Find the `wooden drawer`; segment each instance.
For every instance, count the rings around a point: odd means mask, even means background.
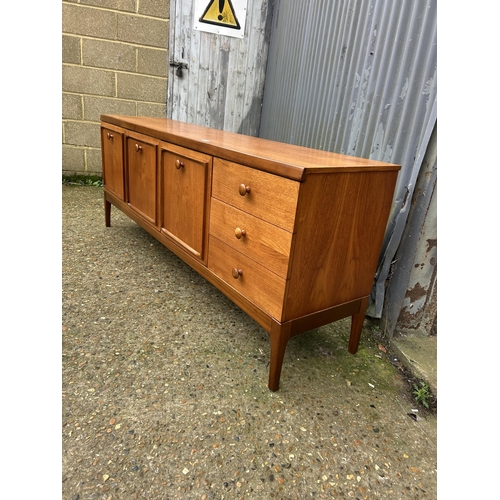
[[[212,196],[220,200],[293,233],[300,182],[295,181],[254,169],[218,158],[214,158]]]
[[[288,266],[292,237],[291,233],[213,198],[211,203],[210,234],[273,272],[286,279],[288,274]]]
[[[282,316],[283,302],[286,284],[285,280],[212,236],[210,235],[208,265],[209,269],[228,284],[270,315],[280,321]],[[236,272],[238,271],[242,272],[239,276]]]

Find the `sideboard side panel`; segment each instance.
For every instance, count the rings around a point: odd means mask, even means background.
[[[321,174],[309,175],[301,186],[296,224],[296,234],[292,257],[290,278],[285,298],[284,321],[303,316],[366,296],[370,294],[391,206],[398,171]]]

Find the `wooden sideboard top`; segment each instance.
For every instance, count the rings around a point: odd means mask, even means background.
[[[244,164],[258,169],[302,182],[307,174],[337,172],[376,171],[399,170],[399,165],[318,150],[220,130],[163,118],[142,117],[102,114],[101,122],[111,124],[182,146],[231,161]]]

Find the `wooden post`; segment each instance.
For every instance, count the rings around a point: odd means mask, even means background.
[[[110,220],[111,208],[111,204],[106,198],[106,194],[104,197],[105,218],[105,225],[106,227],[110,227],[111,225]]]
[[[360,308],[358,313],[352,316],[351,330],[348,348],[348,351],[352,354],[356,354],[359,344],[366,311],[368,305],[368,301],[369,297],[367,296],[361,300]]]
[[[268,387],[271,391],[276,391],[279,387],[279,383],[284,355],[288,340],[289,340],[291,331],[291,322],[282,324],[273,319],[271,324],[270,339],[270,363]]]

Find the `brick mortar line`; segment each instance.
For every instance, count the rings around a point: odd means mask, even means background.
[[[67,65],[66,66],[82,68],[86,68],[104,71],[110,72],[114,72],[116,74],[120,73],[121,74],[134,75],[143,76],[160,79],[167,80],[168,76],[163,77],[161,76],[150,75],[145,73],[138,73],[138,72],[118,70],[114,69],[97,67],[77,64],[73,63],[63,63],[63,66]]]
[[[99,121],[90,120],[86,119],[79,120],[77,119],[76,119],[66,118],[62,119],[63,123],[67,123],[71,122],[78,123],[94,124],[98,124],[101,122]]]
[[[85,116],[85,102],[84,95],[80,94],[75,94],[78,95],[80,98],[81,104],[82,116]],[[64,120],[63,118],[63,122],[64,124]]]
[[[115,100],[128,102],[132,104],[152,104],[165,105],[165,102],[149,101],[141,101],[134,99],[120,97],[106,96],[94,94],[84,94],[76,92],[71,92],[62,90],[62,94],[71,95],[77,96],[83,98],[87,96],[104,99],[111,99]],[[80,122],[98,123],[100,122],[94,122],[90,120],[63,118],[62,121],[65,122],[71,121]],[[82,104],[82,111],[83,109],[83,102]]]
[[[153,46],[134,43],[132,42],[122,41],[114,39],[101,38],[97,37],[93,37],[86,35],[82,35],[66,32],[62,32],[63,35],[79,38],[83,41],[82,39],[103,41],[107,42],[120,44],[127,45],[134,47],[144,48],[148,49],[159,50],[164,50],[168,51],[168,47],[159,47]]]
[[[101,11],[111,12],[117,14],[123,14],[121,15],[140,17],[146,19],[152,19],[156,20],[165,21],[170,20],[170,17],[166,18],[162,18],[149,15],[141,14],[137,12],[124,11],[107,8],[95,6],[90,6],[79,4],[72,2],[67,2],[63,1],[62,3],[66,5],[78,6],[80,8],[96,10]]]
[[[82,149],[93,150],[98,151],[102,149],[100,147],[86,146],[77,145],[71,144],[67,144],[63,143],[63,145],[70,147],[68,148],[77,149]]]

